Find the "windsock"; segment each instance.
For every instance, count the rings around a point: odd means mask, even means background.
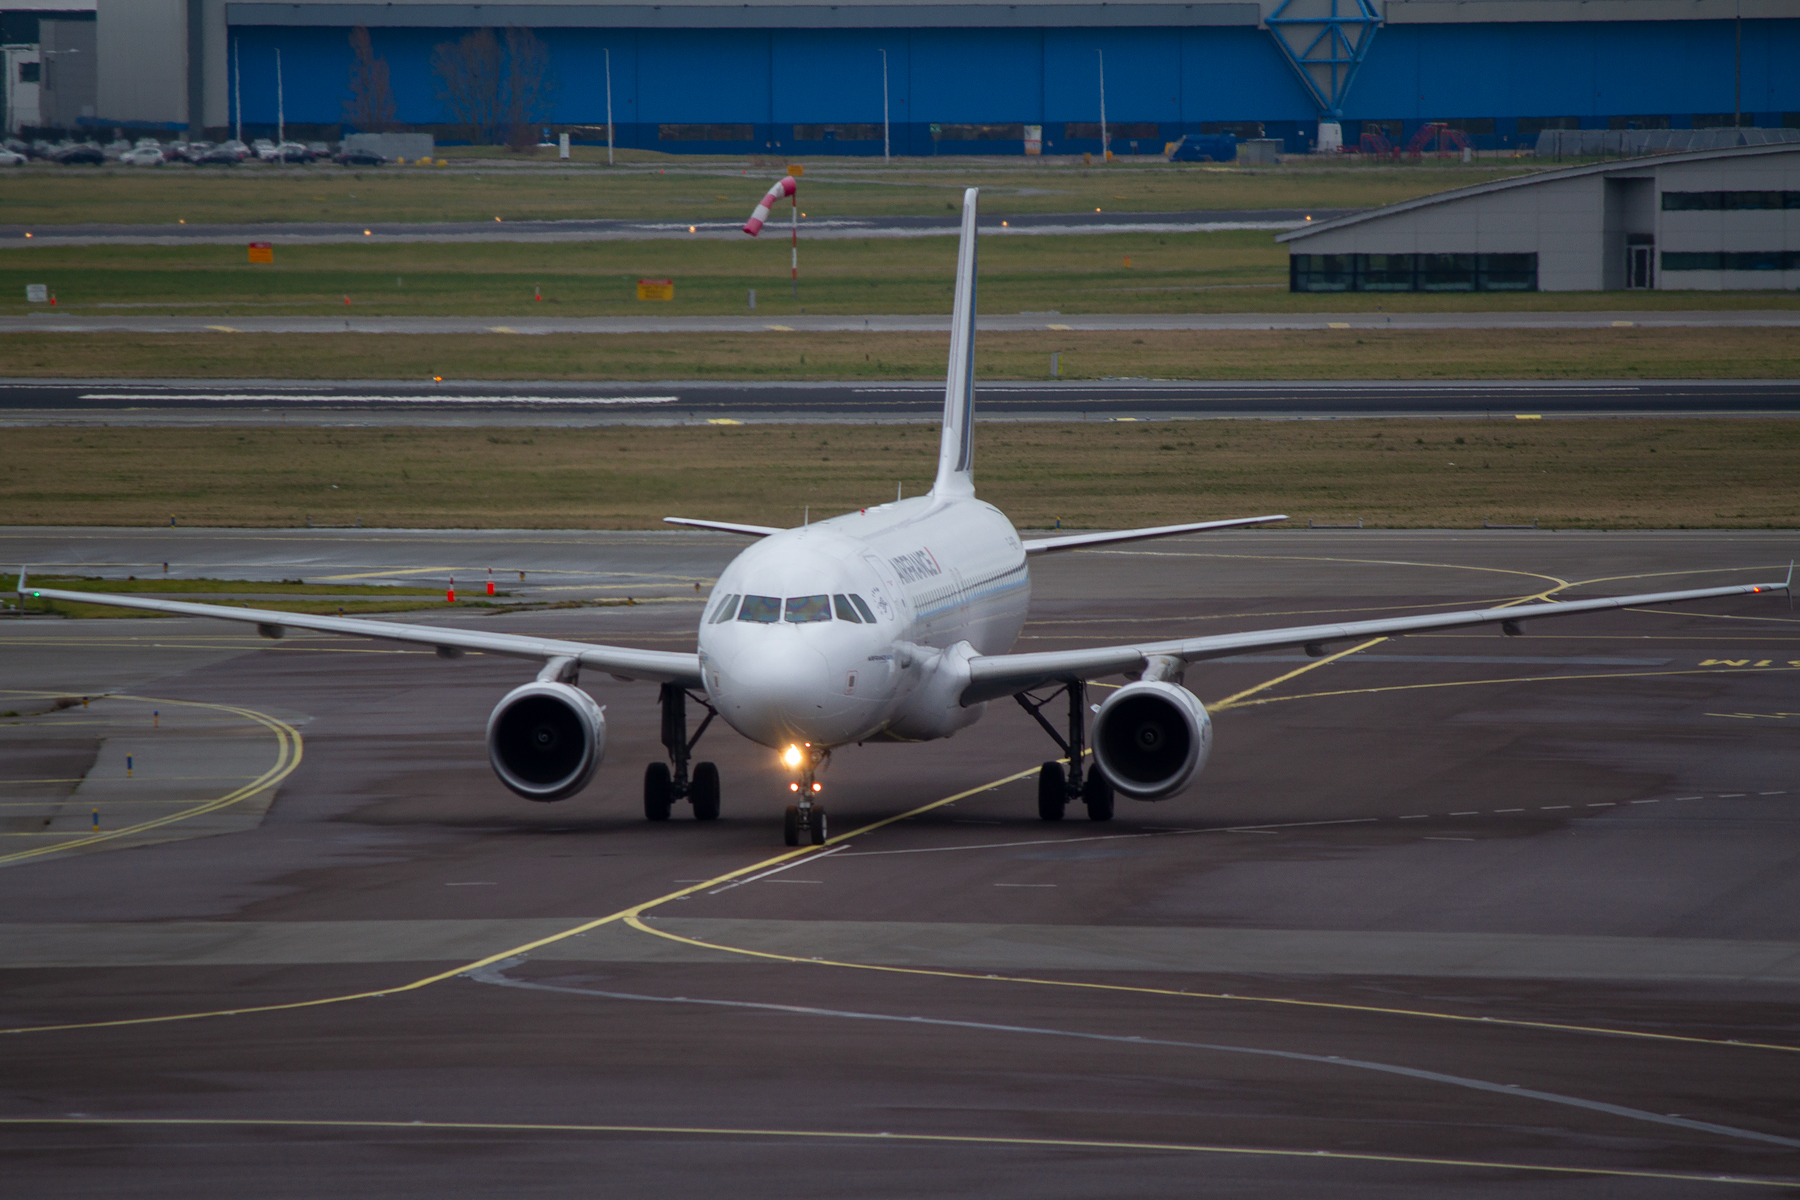
[[[758,205],[749,220],[743,227],[743,231],[753,237],[758,235],[769,215],[772,208],[782,197],[795,195],[798,181],[792,176],[783,176],[769,191]]]

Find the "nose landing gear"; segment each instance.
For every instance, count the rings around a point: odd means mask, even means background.
[[[1085,764],[1085,682],[1076,679],[1041,701],[1021,692],[1013,697],[1045,730],[1067,756],[1067,770],[1057,761],[1046,762],[1041,766],[1038,779],[1038,812],[1042,821],[1061,821],[1068,804],[1078,800],[1085,805],[1090,821],[1110,821],[1114,814],[1114,789],[1101,771]],[[1058,694],[1066,694],[1069,702],[1068,735],[1066,739],[1039,711],[1056,699]]]
[[[716,766],[708,761],[695,765],[690,778],[689,765],[691,753],[716,714],[711,705],[696,696],[695,700],[707,709],[707,714],[690,739],[687,734],[686,701],[689,693],[679,684],[663,684],[661,688],[662,742],[669,753],[670,763],[653,762],[647,766],[644,779],[644,810],[647,821],[667,821],[676,800],[686,798],[692,803],[694,819],[700,821],[716,820],[720,814],[720,778]]]
[[[816,771],[829,754],[819,752],[809,745],[805,747],[789,746],[782,759],[796,777],[790,782],[790,790],[795,794],[797,803],[786,808],[784,816],[784,841],[787,846],[823,845],[829,837],[826,812],[820,803],[822,786],[816,779]]]

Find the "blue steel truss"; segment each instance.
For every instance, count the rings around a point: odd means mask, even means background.
[[[1382,22],[1369,0],[1283,0],[1265,22],[1282,53],[1294,67],[1324,117],[1334,120],[1341,118],[1344,100]],[[1286,15],[1291,7],[1313,15]]]

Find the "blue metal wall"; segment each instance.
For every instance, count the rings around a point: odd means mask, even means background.
[[[540,30],[561,79],[560,99],[545,124],[598,125],[605,121],[604,51],[611,49],[613,106],[620,146],[692,152],[880,153],[880,140],[796,142],[794,125],[881,122],[881,49],[886,49],[895,154],[933,154],[931,124],[1041,123],[1050,153],[1098,151],[1098,139],[1063,140],[1063,123],[1099,120],[1097,49],[1105,51],[1108,123],[1157,125],[1153,149],[1205,123],[1256,121],[1300,151],[1316,131],[1317,112],[1266,32],[1245,26],[1174,29],[742,30]],[[1518,129],[1519,118],[1576,117],[1583,127],[1606,127],[1610,117],[1666,115],[1675,128],[1689,127],[1695,115],[1732,111],[1733,33],[1731,22],[1655,22],[1389,26],[1381,30],[1346,103],[1346,141],[1354,145],[1361,121],[1403,122],[1405,134],[1427,120],[1487,118],[1495,127],[1475,140],[1488,148],[1535,140]],[[241,65],[243,120],[258,128],[276,120],[275,51],[281,49],[288,122],[298,124],[339,123],[351,61],[347,29],[242,25],[231,30]],[[1800,110],[1800,20],[1745,21],[1742,108],[1767,125]],[[374,50],[389,63],[400,121],[421,125],[446,123],[429,65],[433,45],[463,36],[462,29],[375,28]],[[659,124],[748,124],[753,137],[729,142],[659,141]],[[1022,153],[1019,142],[938,141],[936,153]]]

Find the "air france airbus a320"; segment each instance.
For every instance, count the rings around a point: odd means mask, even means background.
[[[723,571],[703,615],[696,653],[665,652],[493,633],[45,589],[29,595],[255,623],[265,636],[279,637],[290,627],[433,645],[446,657],[473,650],[537,661],[538,677],[508,693],[491,713],[486,734],[490,762],[504,785],[530,801],[562,801],[586,788],[605,752],[605,721],[599,705],[576,685],[582,668],[660,685],[662,739],[670,758],[645,770],[646,818],[666,821],[676,800],[687,799],[697,820],[720,814],[720,774],[711,762],[689,766],[692,747],[714,716],[778,754],[792,777],[784,832],[789,846],[827,840],[818,770],[834,749],[858,742],[943,739],[981,719],[987,701],[1013,696],[1037,719],[1063,754],[1039,771],[1038,816],[1053,822],[1076,800],[1094,821],[1112,817],[1116,792],[1141,802],[1165,799],[1185,789],[1205,765],[1213,740],[1209,715],[1181,679],[1193,662],[1269,648],[1301,646],[1316,657],[1332,642],[1489,624],[1516,635],[1526,621],[1597,611],[1789,589],[1789,581],[1341,623],[1042,653],[1010,654],[1029,611],[1031,556],[1084,547],[1286,520],[1278,515],[1033,540],[1022,539],[1003,513],[976,497],[973,472],[973,345],[976,311],[977,191],[967,190],[963,207],[938,475],[929,494],[790,529],[672,518],[672,522],[758,538]],[[1129,679],[1090,714],[1085,685],[1108,675]],[[1040,711],[1061,695],[1067,702],[1066,732],[1060,732]],[[699,730],[688,736],[687,700],[708,710]]]

